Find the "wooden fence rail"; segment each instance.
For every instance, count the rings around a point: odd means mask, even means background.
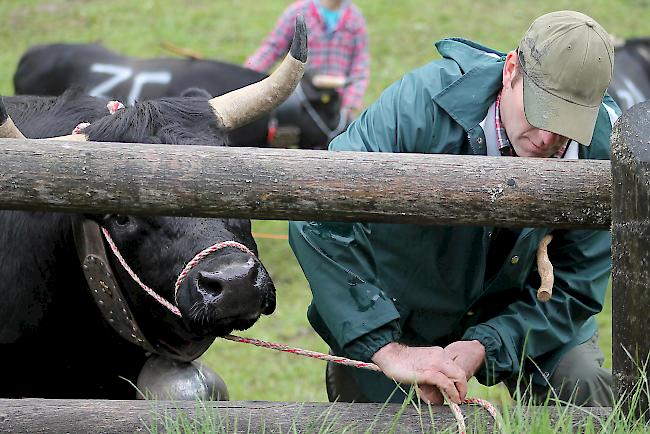
[[[411,154],[335,153],[313,151],[64,142],[0,139],[0,209],[43,210],[70,212],[146,214],[271,219],[363,221],[400,223],[569,228],[613,229],[613,370],[619,393],[631,389],[648,370],[638,369],[650,353],[648,310],[650,291],[650,101],[636,106],[623,115],[614,129],[612,164],[608,161],[564,161],[552,159],[501,158]],[[140,430],[152,403],[81,401],[0,400],[0,431],[61,432],[111,431],[132,432]],[[325,404],[251,403],[207,403],[210,411],[238,413],[247,424],[263,419],[266,427],[290,422],[303,410],[317,420],[326,409]],[[342,415],[340,422],[359,421],[365,427],[381,407],[355,405],[351,420]],[[400,421],[397,432],[419,432],[419,422]],[[433,414],[449,426],[453,421],[447,409],[436,409]],[[338,403],[332,407],[344,412],[353,407]],[[174,406],[192,412],[192,403]],[[394,416],[397,409],[389,406],[386,414]],[[647,396],[639,410],[648,410]],[[401,417],[411,420],[411,408]]]
[[[456,422],[448,407],[436,406],[431,408],[431,414],[425,406],[420,416],[411,405],[402,411],[401,406],[396,404],[298,403],[268,402],[214,402],[126,401],[22,399],[18,400],[0,399],[0,431],[10,433],[58,433],[79,434],[94,433],[129,434],[141,432],[166,432],[182,423],[195,428],[193,432],[262,433],[315,433],[319,432],[380,433],[391,432],[409,434],[432,432],[432,426],[438,431],[455,432]],[[590,417],[592,426],[599,426],[599,420],[606,420],[611,410],[607,408],[572,409],[562,410],[552,405],[543,410],[548,413],[551,423],[559,418],[572,417],[576,432],[581,432]],[[481,408],[462,406],[469,432],[493,432],[493,419]]]
[[[0,141],[0,209],[42,210],[97,213],[115,213],[254,218],[259,219],[359,221],[403,223],[610,229],[611,178],[609,161],[574,161],[441,155],[371,153],[185,146],[63,142],[5,139]]]

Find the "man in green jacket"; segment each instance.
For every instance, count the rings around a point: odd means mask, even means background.
[[[585,405],[611,405],[611,374],[601,367],[603,356],[597,345],[595,315],[602,309],[610,270],[610,234],[606,231],[580,230],[555,230],[548,251],[554,270],[553,297],[544,304],[535,295],[540,282],[535,259],[537,246],[550,229],[434,226],[362,223],[290,222],[290,243],[310,284],[314,298],[308,310],[308,320],[336,354],[376,363],[385,374],[328,365],[328,393],[331,399],[381,402],[405,398],[394,382],[418,385],[419,396],[432,403],[442,403],[441,390],[457,403],[467,394],[467,380],[474,376],[488,386],[504,381],[513,393],[520,383],[531,397],[542,399],[552,387],[559,398]],[[610,159],[610,129],[621,111],[605,92],[612,75],[614,52],[607,33],[595,20],[577,12],[564,11],[547,14],[534,21],[515,50],[504,54],[463,39],[444,39],[435,45],[443,58],[412,71],[388,88],[329,148],[333,151],[397,152],[578,159]]]

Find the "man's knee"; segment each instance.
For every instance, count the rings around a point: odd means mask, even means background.
[[[612,375],[610,371],[602,368],[603,358],[602,352],[598,346],[596,335],[592,339],[578,346],[565,355],[560,361],[555,371],[551,377],[550,382],[557,396],[563,401],[570,401],[578,405],[589,406],[612,406],[613,401],[612,388]]]
[[[326,369],[326,386],[328,398],[330,402],[361,402],[366,403],[371,401],[363,394],[358,383],[349,370],[355,368],[348,368],[342,365],[328,361]]]
[[[377,402],[382,403],[387,402],[402,403],[408,394],[409,386],[397,384],[380,373],[336,364],[328,361],[326,371],[326,384],[328,399],[332,402],[336,401],[341,402]]]
[[[532,399],[533,403],[539,405],[543,403],[549,398],[584,406],[612,406],[613,401],[612,382],[612,373],[602,367],[603,355],[597,343],[597,335],[588,341],[576,347],[563,356],[549,380],[550,384],[542,385],[532,383],[529,374],[522,375],[520,379],[513,377],[504,381],[513,397],[518,396],[525,400]]]

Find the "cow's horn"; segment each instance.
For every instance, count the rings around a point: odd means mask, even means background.
[[[231,130],[248,123],[260,117],[282,103],[293,91],[302,78],[307,58],[307,30],[303,16],[299,15],[296,19],[295,31],[290,51],[280,66],[270,76],[263,80],[209,100],[221,128],[225,130]]]
[[[20,131],[15,125],[12,120],[9,116],[3,101],[0,96],[0,138],[25,138],[23,134]]]

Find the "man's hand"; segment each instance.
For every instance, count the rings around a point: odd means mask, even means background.
[[[468,380],[473,377],[476,372],[485,362],[485,347],[477,340],[470,341],[457,341],[452,343],[445,347],[445,351],[454,362],[464,370],[467,381]]]
[[[419,397],[433,404],[443,404],[443,398],[440,389],[454,402],[460,404],[467,394],[467,381],[464,370],[456,364],[442,347],[409,347],[393,342],[383,347],[373,355],[372,361],[379,366],[386,376],[402,383],[417,384]]]

